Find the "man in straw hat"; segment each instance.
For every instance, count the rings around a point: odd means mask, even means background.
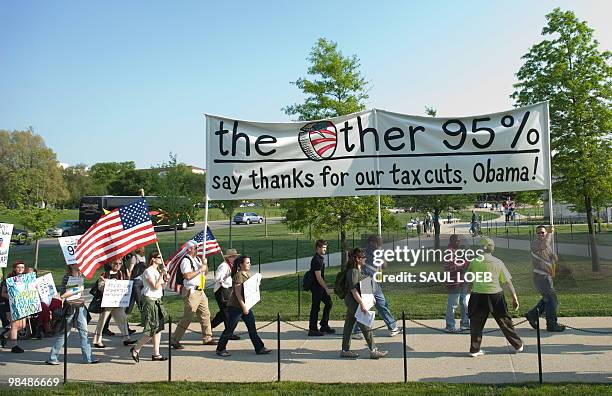
[[[509,314],[502,286],[505,285],[512,295],[513,309],[518,310],[519,304],[517,296],[511,281],[511,276],[503,262],[492,255],[495,247],[494,241],[489,238],[482,238],[481,245],[484,253],[469,263],[466,274],[471,273],[474,277],[471,296],[468,305],[468,313],[470,320],[470,333],[471,337],[470,356],[475,357],[483,355],[484,351],[480,349],[483,330],[490,312],[506,338],[513,348],[513,352],[517,353],[523,351],[523,342],[516,332]]]
[[[181,261],[179,270],[182,275],[182,287],[181,291],[184,304],[184,312],[183,316],[179,322],[171,340],[172,347],[176,349],[181,349],[185,348],[179,343],[192,320],[193,314],[197,315],[200,322],[204,345],[216,345],[217,341],[213,339],[208,301],[204,288],[204,278],[207,272],[207,261],[205,257],[202,262],[197,255],[197,243],[192,240],[187,243],[187,252]]]
[[[226,309],[232,293],[232,276],[236,271],[233,265],[235,259],[240,255],[236,249],[231,248],[226,250],[225,254],[223,256],[225,261],[216,269],[214,291],[214,295],[218,305],[219,311],[210,323],[213,329],[223,322],[226,328],[228,319]],[[240,336],[233,334],[228,338],[231,340],[239,340]]]

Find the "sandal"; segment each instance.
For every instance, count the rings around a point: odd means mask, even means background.
[[[133,346],[130,350],[131,354],[133,360],[138,363],[139,361],[139,352],[136,351],[134,347]]]
[[[162,355],[152,355],[151,361],[167,361],[168,359],[168,358]]]

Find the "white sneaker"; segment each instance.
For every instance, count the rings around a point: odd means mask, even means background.
[[[355,340],[363,340],[364,338],[362,334],[363,333],[356,333],[352,334],[351,338]]]
[[[397,327],[395,327],[395,328],[389,331],[389,336],[392,337],[393,337],[399,334],[400,333],[400,329]]]
[[[471,352],[468,354],[472,357],[478,357],[483,355],[486,353],[482,350],[480,350],[476,352]]]
[[[524,349],[524,344],[523,344],[519,347],[521,348],[516,349],[515,348],[513,353],[516,354],[517,354],[523,351]]]
[[[346,351],[342,350],[340,354],[341,357],[346,358],[358,358],[358,353],[351,351]]]
[[[378,349],[375,349],[370,351],[370,359],[378,359],[383,357],[387,355],[388,353],[388,351],[382,351]]]

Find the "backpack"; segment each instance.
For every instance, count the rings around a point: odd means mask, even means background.
[[[312,291],[312,288],[314,284],[314,280],[315,280],[311,269],[305,273],[303,278],[302,287],[304,291]]]
[[[176,272],[176,284],[181,286],[184,285],[184,276],[180,268],[180,264],[179,262],[179,267],[177,271]],[[186,255],[185,257],[189,259],[191,265],[192,271],[195,271],[195,267],[192,260],[190,256]]]
[[[346,282],[346,278],[347,270],[345,269],[339,272],[336,276],[334,286],[334,292],[340,299],[344,299],[347,293]]]

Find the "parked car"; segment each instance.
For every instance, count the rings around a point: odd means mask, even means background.
[[[23,229],[21,229],[13,228],[11,238],[11,242],[12,242],[16,245],[24,245],[28,243],[29,243],[29,235],[27,231]]]
[[[65,220],[60,223],[55,227],[50,228],[46,232],[47,236],[54,237],[63,237],[68,236],[77,235],[81,234],[81,228],[78,220]]]
[[[260,216],[253,212],[239,212],[234,216],[233,221],[237,224],[245,223],[246,224],[257,223],[261,224],[264,220],[264,218]]]

